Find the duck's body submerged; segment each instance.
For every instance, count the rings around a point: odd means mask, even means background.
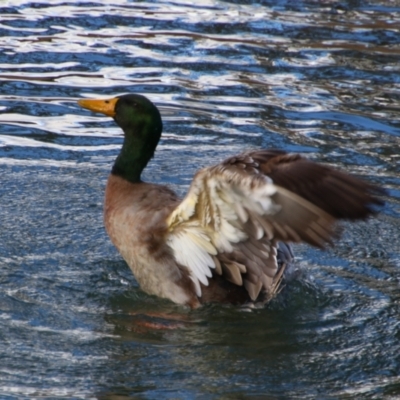
[[[126,95],[110,100],[80,100],[81,106],[112,116],[125,133],[124,143],[107,183],[104,215],[106,229],[112,241],[132,270],[142,289],[149,293],[193,308],[208,302],[221,302],[239,304],[250,302],[266,303],[278,292],[283,273],[292,256],[291,249],[278,242],[305,242],[318,247],[330,242],[335,235],[335,223],[338,218],[354,219],[367,218],[381,202],[377,197],[382,190],[368,183],[329,167],[312,162],[296,154],[290,154],[277,150],[250,151],[228,159],[218,165],[201,170],[196,174],[186,197],[182,201],[168,187],[141,182],[140,174],[152,156],[161,135],[162,123],[158,109],[145,97],[137,95]]]

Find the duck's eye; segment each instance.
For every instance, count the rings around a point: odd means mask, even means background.
[[[129,107],[136,109],[140,108],[139,104],[135,101],[129,101],[128,103]]]

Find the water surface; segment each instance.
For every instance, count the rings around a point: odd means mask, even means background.
[[[12,0],[0,3],[0,168],[1,172],[0,309],[0,397],[5,399],[44,398],[242,399],[246,398],[295,399],[394,399],[400,397],[400,165],[400,4],[395,1],[253,1],[227,2],[207,0],[198,5],[188,1],[138,2],[118,0],[81,2]],[[164,134],[155,156],[145,172],[144,179],[167,184],[184,195],[195,170],[248,148],[277,147],[300,153],[359,175],[388,189],[387,203],[379,216],[369,221],[345,225],[344,238],[333,248],[325,252],[297,245],[298,263],[305,269],[303,278],[289,286],[268,308],[248,313],[229,307],[211,306],[192,312],[142,293],[127,267],[106,236],[102,221],[103,192],[108,173],[122,141],[121,132],[109,118],[93,115],[77,106],[76,101],[83,97],[111,96],[131,92],[145,94],[159,106],[164,120]],[[174,330],[145,330],[136,323],[151,311],[177,315],[185,321]]]

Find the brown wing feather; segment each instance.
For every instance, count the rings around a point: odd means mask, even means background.
[[[213,282],[199,288],[199,296],[204,296],[200,301],[206,301],[212,297],[212,293],[218,285],[220,299],[225,295],[230,298],[236,293],[242,297],[242,292],[232,288],[244,288],[251,300],[266,301],[278,291],[284,269],[285,263],[279,268],[277,260],[277,242],[305,242],[321,248],[337,234],[335,223],[338,218],[356,219],[364,218],[371,214],[382,202],[377,196],[383,194],[383,190],[371,184],[327,166],[310,161],[297,154],[288,154],[279,150],[262,150],[248,152],[228,159],[216,166],[204,169],[197,174],[186,198],[169,218],[169,226],[172,233],[200,227],[204,235],[208,234],[214,250],[210,259],[214,263]],[[197,261],[198,270],[192,269],[192,278],[207,281],[205,273],[209,267],[202,262]],[[268,205],[256,203],[266,201]],[[185,264],[190,268],[189,260]],[[266,180],[265,175],[272,181]]]
[[[383,204],[382,200],[378,197],[386,193],[383,189],[358,178],[327,166],[319,164],[305,158],[298,154],[290,154],[277,150],[247,152],[246,157],[250,157],[259,164],[259,170],[272,179],[274,183],[302,197],[331,215],[332,217],[340,219],[360,219],[365,218],[376,211],[375,207]]]
[[[374,206],[381,205],[383,201],[376,196],[384,194],[384,190],[369,183],[325,165],[321,165],[306,159],[298,154],[287,154],[282,150],[265,150],[248,152],[228,159],[222,164],[227,167],[239,170],[245,174],[256,174],[261,173],[268,176],[280,188],[272,199],[289,213],[278,213],[270,217],[261,217],[246,210],[249,214],[249,219],[245,230],[249,238],[235,245],[235,251],[218,257],[221,263],[226,266],[224,272],[228,269],[227,280],[240,285],[239,270],[230,267],[232,259],[246,267],[246,272],[243,277],[243,283],[252,300],[257,299],[263,287],[269,289],[268,297],[278,290],[284,268],[278,271],[276,256],[276,244],[277,240],[298,242],[303,241],[321,248],[339,234],[335,226],[335,219],[358,219],[367,217],[375,211]],[[260,225],[266,234],[260,241],[256,239],[256,225]]]

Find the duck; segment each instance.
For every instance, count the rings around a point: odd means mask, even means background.
[[[377,185],[327,165],[313,161],[297,153],[290,153],[280,149],[253,149],[230,157],[218,164],[201,169],[196,173],[185,197],[181,198],[167,186],[143,181],[142,172],[153,157],[163,130],[161,114],[155,104],[143,95],[133,93],[106,99],[82,99],[78,101],[80,107],[111,117],[124,133],[123,143],[106,183],[104,206],[104,224],[110,239],[132,271],[141,289],[148,293],[194,309],[209,303],[265,305],[280,292],[285,272],[294,259],[291,243],[305,243],[322,249],[340,239],[338,221],[365,219],[376,213],[383,204],[382,195],[386,192]]]

